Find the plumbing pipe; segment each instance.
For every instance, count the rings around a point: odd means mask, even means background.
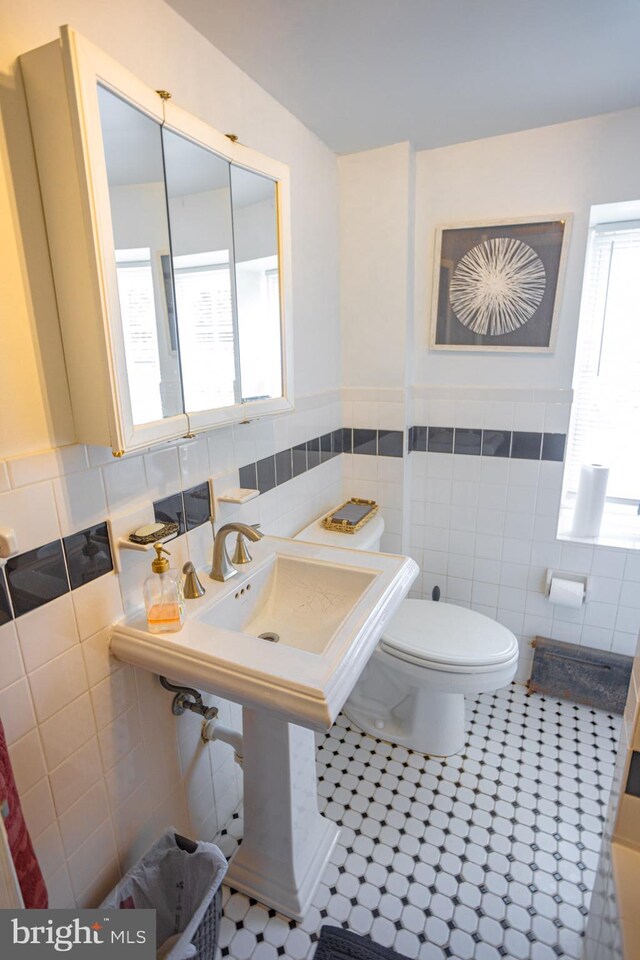
[[[222,724],[217,719],[210,719],[203,722],[201,735],[203,742],[215,741],[217,740],[229,744],[234,750],[236,762],[242,767],[243,761],[243,739],[242,734],[235,730]]]

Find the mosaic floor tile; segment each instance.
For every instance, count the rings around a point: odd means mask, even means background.
[[[225,886],[219,955],[230,960],[305,960],[312,957],[321,926],[326,923],[345,927],[417,960],[578,960],[596,866],[620,726],[620,719],[586,707],[526,694],[524,687],[514,684],[494,694],[483,694],[467,703],[468,740],[463,754],[445,759],[430,758],[370,737],[351,726],[342,715],[328,734],[317,738],[318,808],[341,827],[339,840],[307,916],[298,924]],[[227,857],[241,840],[242,814],[238,812],[217,840]]]

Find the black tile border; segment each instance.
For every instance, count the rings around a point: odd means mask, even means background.
[[[259,490],[261,495],[342,454],[352,454],[401,458],[405,455],[405,432],[400,430],[382,430],[342,427],[278,452],[257,462],[245,464],[239,468],[239,487]],[[413,428],[419,430],[427,428]]]
[[[408,431],[408,452],[426,452],[455,453],[459,455],[474,455],[542,461],[563,462],[566,450],[566,434],[467,428],[414,425]]]

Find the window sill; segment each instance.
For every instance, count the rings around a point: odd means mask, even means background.
[[[640,518],[637,514],[637,505],[614,503],[606,503],[600,532],[597,537],[589,538],[581,538],[574,535],[571,531],[574,503],[571,501],[562,505],[560,513],[557,537],[558,540],[590,545],[612,547],[633,550],[640,550]]]

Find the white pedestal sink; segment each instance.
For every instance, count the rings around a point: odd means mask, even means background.
[[[357,551],[265,536],[253,546],[254,560],[224,584],[205,579],[207,595],[187,603],[187,621],[179,634],[149,634],[143,614],[114,625],[110,649],[118,658],[174,680],[243,704],[244,800],[244,840],[229,865],[228,882],[233,887],[297,920],[305,914],[336,840],[339,828],[317,812],[314,731],[330,728],[386,626],[419,570],[411,558]],[[279,640],[260,638],[260,634],[276,634]]]

